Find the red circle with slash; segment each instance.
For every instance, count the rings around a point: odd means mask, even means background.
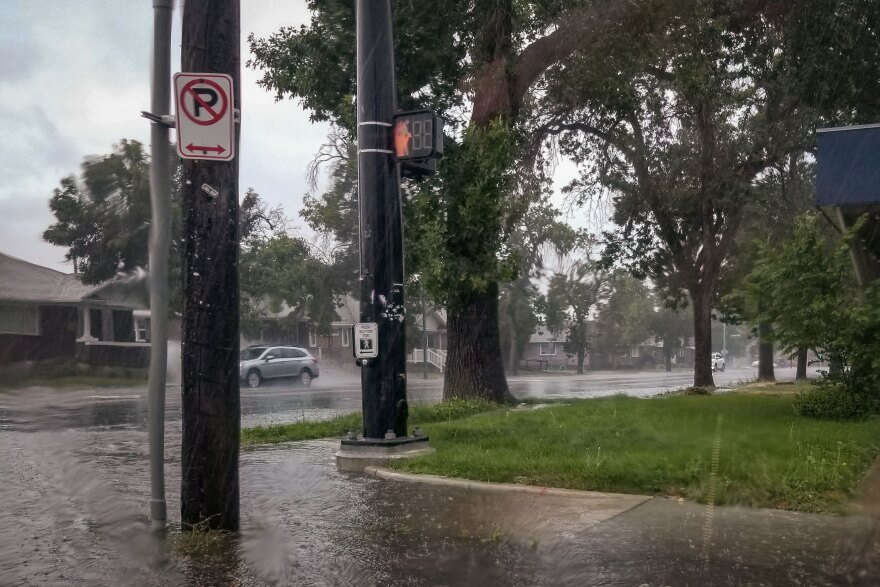
[[[196,124],[204,126],[209,126],[215,124],[220,121],[226,112],[229,102],[226,93],[220,85],[213,81],[208,79],[196,79],[187,83],[183,88],[181,92],[181,106],[184,113],[190,120]],[[206,93],[216,93],[218,100],[210,104],[204,99],[194,87],[198,85],[208,85],[211,89]],[[197,117],[197,115],[192,113],[188,107],[187,93],[191,96],[195,104],[195,109],[197,112],[200,108],[206,111],[211,118],[206,120]],[[214,109],[218,101],[221,107]]]

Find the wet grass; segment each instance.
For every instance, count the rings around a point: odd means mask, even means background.
[[[461,420],[425,424],[435,454],[394,464],[395,468],[416,473],[428,473],[482,481],[505,482],[599,491],[676,496],[703,503],[734,504],[816,512],[840,511],[857,487],[874,458],[880,453],[880,418],[858,422],[815,421],[795,415],[791,406],[796,386],[752,385],[747,392],[700,396],[679,395],[653,399],[617,397],[575,401],[538,410],[498,410]],[[713,477],[713,447],[717,442],[718,458]]]
[[[231,532],[221,530],[211,529],[206,526],[200,526],[187,531],[176,528],[170,529],[166,538],[166,543],[176,555],[191,557],[220,557],[230,548],[230,544],[234,536]]]
[[[127,387],[147,384],[147,379],[139,376],[108,376],[86,375],[60,375],[58,376],[31,376],[0,383],[0,393],[31,387],[75,388],[84,387]]]
[[[241,435],[241,446],[247,446],[334,437],[338,438],[343,436],[350,430],[360,431],[362,427],[362,416],[360,412],[354,412],[349,414],[337,416],[329,420],[317,421],[301,421],[285,424],[277,424],[243,429]],[[499,405],[490,402],[455,400],[438,404],[424,405],[411,405],[408,422],[411,428],[428,424],[459,420],[477,414],[500,409]]]

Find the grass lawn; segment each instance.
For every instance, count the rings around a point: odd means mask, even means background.
[[[362,429],[362,415],[359,411],[322,421],[306,421],[249,428],[241,430],[241,445],[245,446],[334,437],[340,438],[352,429],[359,431]],[[454,400],[454,401],[430,405],[411,405],[408,422],[410,428],[431,423],[444,422],[463,418],[476,414],[501,409],[497,404],[485,402]]]
[[[400,470],[495,482],[508,482],[586,490],[678,496],[705,503],[712,481],[713,445],[718,447],[715,503],[768,507],[815,512],[838,510],[851,496],[873,459],[880,453],[880,418],[858,422],[819,421],[796,416],[792,409],[794,386],[768,386],[763,394],[760,387],[751,386],[747,392],[702,396],[675,396],[653,399],[617,397],[576,401],[536,410],[497,410],[446,422],[422,422],[436,451],[433,455],[395,463]]]

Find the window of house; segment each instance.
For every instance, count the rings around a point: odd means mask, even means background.
[[[134,316],[134,332],[135,342],[149,342],[150,320],[148,317],[144,317]]]
[[[310,348],[314,348],[318,347],[317,337],[315,332],[310,330],[309,333],[309,339],[308,344]]]
[[[547,343],[541,343],[540,348],[540,355],[545,356],[551,356],[557,354],[556,346],[556,342],[549,342]]]
[[[341,346],[346,347],[350,346],[350,340],[351,332],[349,328],[345,327],[340,329],[341,341]]]
[[[34,335],[39,335],[39,309],[37,306],[17,305],[0,305],[0,333],[7,334]]]

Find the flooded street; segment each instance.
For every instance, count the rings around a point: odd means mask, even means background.
[[[835,517],[732,508],[710,508],[663,498],[564,498],[552,495],[484,491],[386,480],[336,471],[333,458],[335,441],[303,442],[242,451],[241,460],[242,534],[202,554],[163,550],[148,532],[147,441],[143,389],[124,390],[26,390],[0,396],[0,495],[4,504],[0,518],[0,585],[610,585],[875,585],[880,579],[880,537],[877,519],[866,516]],[[243,393],[244,424],[328,416],[357,408],[357,394],[331,388],[288,390],[282,385]],[[179,408],[170,389],[166,435],[168,511],[172,528],[179,522],[180,434]],[[429,401],[438,397],[438,381],[411,387],[415,401]]]

